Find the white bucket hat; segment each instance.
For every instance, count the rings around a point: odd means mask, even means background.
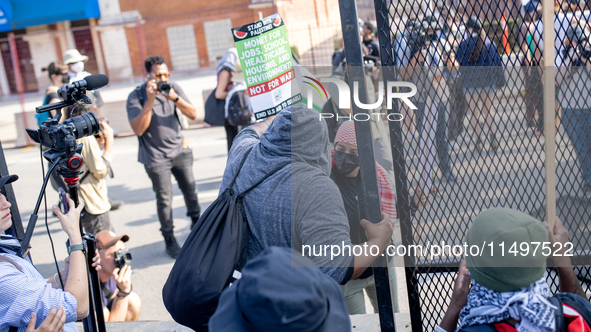
[[[88,56],[82,55],[80,53],[77,49],[71,49],[66,51],[63,55],[64,64],[68,65],[71,64],[79,62],[84,62],[88,60]]]

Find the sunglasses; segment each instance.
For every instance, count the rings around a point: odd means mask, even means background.
[[[158,78],[168,78],[170,74],[168,73],[158,73],[156,74],[151,74],[151,76]]]

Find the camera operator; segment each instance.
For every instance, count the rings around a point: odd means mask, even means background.
[[[83,174],[80,178],[79,185],[79,196],[85,205],[82,211],[80,219],[85,231],[92,234],[96,234],[103,230],[113,230],[110,219],[110,213],[111,205],[108,196],[108,190],[106,180],[107,176],[112,174],[110,165],[113,159],[112,150],[114,139],[113,130],[104,119],[99,122],[101,129],[99,135],[94,136],[92,135],[81,138],[76,141],[83,144],[81,155],[84,161],[82,168]],[[66,119],[96,111],[96,107],[94,103],[90,104],[78,104],[65,108],[65,115]],[[94,101],[92,94],[87,93],[90,99]],[[103,146],[104,151],[100,150]]]
[[[564,67],[559,68],[560,72],[557,77],[560,81],[559,103],[563,111],[562,123],[575,149],[583,181],[581,186],[584,194],[591,194],[591,98],[591,87],[587,83],[591,78],[590,72],[591,68],[591,35],[585,26],[578,24],[573,24],[567,31],[568,42],[564,53]]]
[[[138,321],[141,309],[141,301],[139,296],[133,290],[131,279],[132,270],[128,262],[132,258],[123,244],[129,240],[129,235],[118,236],[110,231],[106,230],[100,232],[96,235],[97,245],[101,259],[101,269],[99,272],[99,277],[101,285],[101,294],[103,305],[105,321]]]
[[[62,315],[61,310],[66,313],[64,331],[73,332],[79,331],[74,321],[87,317],[89,309],[88,283],[86,261],[82,239],[79,227],[79,216],[84,206],[82,202],[75,208],[72,200],[68,196],[68,202],[71,208],[65,216],[55,204],[53,209],[69,239],[69,256],[65,262],[65,268],[60,272],[64,287],[63,291],[57,274],[46,281],[28,258],[23,259],[18,254],[20,247],[18,240],[9,236],[2,235],[0,239],[0,286],[2,293],[0,300],[0,331],[8,331],[10,327],[16,327],[20,331],[31,330],[26,328],[33,314],[39,327],[45,320],[52,321],[52,315]],[[0,193],[0,232],[4,232],[12,226],[12,218],[10,212],[11,205],[4,195]],[[13,174],[0,178],[0,190],[5,184],[17,181],[18,177]],[[94,261],[97,264],[98,255]]]
[[[193,173],[193,154],[181,133],[176,111],[177,106],[186,117],[195,120],[197,115],[195,107],[190,103],[180,86],[172,82],[168,83],[169,73],[164,57],[156,55],[148,57],[145,61],[145,67],[148,74],[148,81],[137,88],[129,95],[127,102],[127,111],[130,124],[139,141],[138,161],[144,164],[145,169],[153,184],[153,189],[156,194],[158,216],[161,226],[160,230],[165,240],[167,254],[175,260],[181,250],[173,232],[172,203],[173,189],[172,191],[171,173],[175,177],[184,197],[188,212],[187,216],[191,217],[193,226],[200,217],[200,210]],[[168,88],[163,91],[165,84]]]

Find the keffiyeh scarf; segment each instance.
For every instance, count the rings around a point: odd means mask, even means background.
[[[491,324],[500,322],[510,318],[520,321],[515,328],[520,332],[555,332],[555,318],[554,314],[556,307],[549,302],[550,290],[545,278],[542,278],[533,284],[525,288],[516,291],[499,293],[482,286],[477,283],[472,278],[472,288],[468,296],[467,303],[461,311],[459,318],[461,323],[458,330],[474,325]]]

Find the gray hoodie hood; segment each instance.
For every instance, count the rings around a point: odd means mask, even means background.
[[[330,173],[330,150],[327,126],[324,120],[321,120],[317,111],[309,109],[303,104],[297,104],[281,111],[277,116],[270,127],[261,137],[261,154],[266,157],[273,158],[270,162],[274,164],[279,160],[282,162],[287,162],[289,157],[290,163],[302,162],[318,168],[328,176]]]
[[[253,129],[246,128],[237,135],[232,146],[221,186],[220,193],[226,189],[234,177],[245,154],[252,148],[236,180],[233,190],[238,194],[243,192],[273,170],[279,169],[244,197],[244,206],[250,229],[247,260],[251,259],[270,246],[291,247],[300,251],[303,244],[321,244],[350,243],[348,223],[339,190],[330,178],[330,153],[327,127],[325,122],[320,120],[319,113],[299,104],[281,111],[264,134],[260,138]],[[341,267],[350,265],[351,257],[345,257],[331,261],[329,257],[312,258],[322,270],[339,282],[344,280],[347,269]]]

